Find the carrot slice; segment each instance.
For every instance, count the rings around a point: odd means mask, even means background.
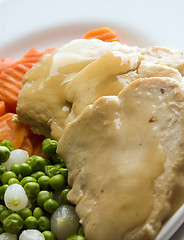
[[[32,131],[29,136],[30,141],[32,142],[33,148],[33,154],[36,155],[42,156],[45,157],[42,151],[42,143],[45,138],[44,136],[40,135],[33,134]]]
[[[0,74],[1,72],[1,71],[5,69],[10,66],[16,62],[16,60],[9,58],[4,58],[0,59]]]
[[[30,136],[26,136],[23,141],[20,147],[18,148],[25,150],[29,153],[29,157],[30,156],[34,154],[34,151],[32,143],[29,137]]]
[[[117,36],[110,28],[104,27],[102,28],[94,29],[86,33],[83,38],[87,39],[91,39],[94,38],[99,39],[103,41],[108,42],[119,41],[118,37]]]
[[[4,101],[0,101],[0,117],[5,114],[5,102]]]
[[[29,133],[29,127],[22,123],[19,123],[16,121],[12,119],[15,118],[15,114],[11,113],[7,113],[0,117],[0,142],[6,139],[13,143],[13,144],[15,148],[19,148],[22,144],[24,140],[24,139]]]
[[[28,53],[23,56],[20,60],[10,66],[5,68],[0,74],[0,101],[4,101],[6,105],[7,109],[7,111],[12,112],[16,112],[17,97],[21,89],[22,85],[22,80],[26,72],[33,67],[33,65],[39,61],[42,56],[53,51],[53,49],[48,49],[42,52],[38,52],[35,48],[31,48],[28,52]]]
[[[43,135],[38,135],[33,133],[29,127],[29,132],[28,136],[25,137],[23,142],[21,146],[19,147],[22,149],[28,151],[29,155],[38,155],[44,157],[45,157],[45,156],[42,151],[42,143],[45,138]]]

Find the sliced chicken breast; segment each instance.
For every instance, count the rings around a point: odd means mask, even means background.
[[[158,46],[152,46],[154,47],[149,47],[144,49],[143,52],[143,60],[145,60],[156,64],[160,64],[168,66],[177,69],[184,77],[184,57],[183,52],[177,49],[170,48]]]
[[[88,240],[142,240],[155,239],[163,223],[170,215],[173,209],[184,201],[184,90],[182,85],[172,78],[160,77],[151,77],[137,80],[130,84],[117,96],[101,97],[92,105],[87,106],[77,118],[67,125],[58,144],[58,152],[66,162],[69,174],[68,182],[72,188],[68,195],[69,201],[76,205],[76,211],[84,228],[85,235]]]

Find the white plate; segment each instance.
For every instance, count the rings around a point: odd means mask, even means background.
[[[183,8],[184,10],[184,1],[180,0],[125,0],[102,0],[104,1],[94,0],[90,1],[84,0],[21,0],[0,0],[0,58],[6,57],[19,58],[28,51],[31,47],[35,47],[41,50],[52,47],[57,47],[73,39],[82,37],[88,30],[99,27],[107,26],[113,29],[118,35],[122,42],[143,47],[153,45],[163,45],[184,50],[184,33],[183,29],[184,17]],[[156,240],[168,240],[173,234],[180,227],[184,221],[184,207],[182,207],[165,225]],[[170,239],[175,240],[184,240],[184,226],[182,226],[176,234]]]

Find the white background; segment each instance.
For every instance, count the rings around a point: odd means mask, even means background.
[[[6,0],[0,0],[0,56],[5,53],[6,49],[2,51],[8,44],[15,40],[21,43],[23,48],[30,46],[32,44],[44,47],[49,46],[49,42],[53,43],[53,37],[57,37],[55,40],[56,44],[62,44],[64,38],[80,37],[82,33],[86,30],[88,26],[109,26],[121,34],[121,29],[131,44],[137,44],[140,46],[145,46],[153,44],[158,45],[163,45],[184,50],[184,32],[183,28],[184,20],[184,0],[101,0],[94,0],[90,1],[86,0]],[[50,29],[50,34],[44,35],[46,39],[40,39],[42,43],[36,43],[39,39],[35,36],[35,41],[30,34]],[[27,45],[20,40],[29,34],[31,38],[26,39]],[[12,50],[6,54],[11,55],[16,49]],[[69,24],[68,32],[66,28],[61,28]],[[76,26],[72,29],[74,22]],[[55,32],[53,32],[53,25],[55,28]]]

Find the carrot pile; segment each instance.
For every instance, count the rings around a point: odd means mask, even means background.
[[[22,83],[23,78],[26,72],[33,67],[33,65],[37,63],[44,54],[52,52],[53,49],[49,49],[43,52],[38,52],[35,48],[31,48],[21,59],[17,61],[13,59],[6,58],[0,59],[0,142],[4,140],[4,139],[8,140],[13,143],[15,148],[20,148],[28,151],[30,155],[37,154],[41,154],[41,144],[44,137],[33,134],[28,126],[24,124],[19,122],[16,119],[16,113],[17,97],[21,89]]]
[[[51,53],[54,49],[48,49],[42,52],[37,51],[35,48],[31,48],[21,59],[17,61],[10,58],[6,58],[0,59],[0,142],[6,139],[13,143],[15,149],[21,148],[28,151],[29,155],[33,155],[35,154],[42,155],[42,147],[41,145],[44,138],[43,136],[39,136],[31,132],[30,127],[18,121],[16,114],[17,97],[21,89],[22,85],[22,81],[24,76],[26,72],[32,68],[40,59],[44,54]],[[109,42],[118,41],[116,34],[109,28],[101,28],[93,30],[86,33],[83,38],[88,39],[94,38]]]

